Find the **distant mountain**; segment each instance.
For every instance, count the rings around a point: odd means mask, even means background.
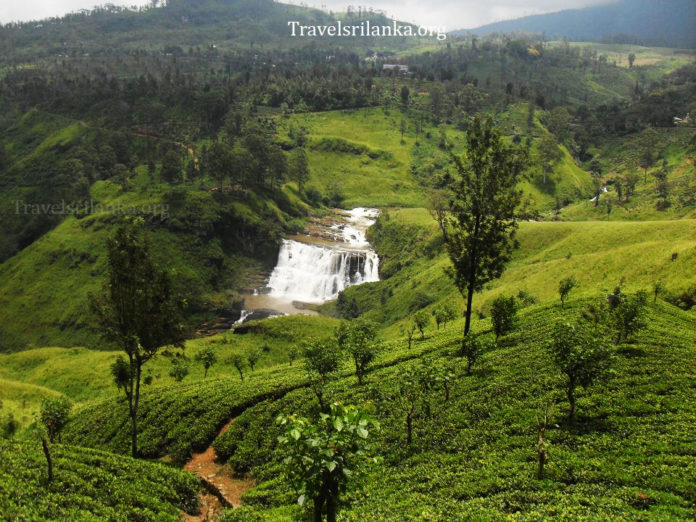
[[[339,18],[345,23],[357,23],[368,19],[373,23],[393,23],[390,18],[378,13],[363,13],[361,17],[342,13],[331,15],[318,9],[280,3],[274,0],[170,0],[160,8],[150,6],[135,10],[109,4],[90,11],[84,11],[46,20],[0,25],[0,62],[29,60],[40,56],[100,53],[128,50],[166,50],[173,53],[193,47],[216,48],[223,51],[238,48],[285,48],[302,46],[311,42],[321,45],[350,47],[361,52],[368,48],[394,50],[406,48],[417,44],[416,38],[336,37],[292,37],[288,22],[297,21],[303,25],[333,25]]]
[[[503,33],[519,32],[541,34],[551,38],[567,38],[574,41],[598,41],[618,43],[632,43],[645,45],[688,48],[696,48],[696,0],[621,0],[616,2],[580,9],[566,10],[554,13],[530,16],[486,25],[469,31],[457,31],[461,34],[469,32],[479,35],[484,35],[496,32]]]

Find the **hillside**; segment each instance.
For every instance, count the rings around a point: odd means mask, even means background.
[[[383,355],[368,376],[367,385],[358,388],[348,363],[328,391],[333,399],[371,404],[383,427],[374,450],[385,457],[384,467],[366,476],[361,489],[347,492],[352,505],[344,514],[350,519],[378,519],[398,510],[418,519],[426,511],[433,520],[447,520],[463,509],[473,517],[489,517],[507,511],[526,519],[555,512],[588,515],[687,518],[692,511],[691,464],[695,449],[687,434],[696,392],[693,387],[695,330],[692,316],[662,302],[650,307],[646,330],[638,334],[635,341],[619,347],[609,383],[583,391],[579,401],[580,415],[574,427],[562,420],[566,405],[557,388],[559,380],[546,355],[545,343],[553,323],[576,316],[589,305],[585,299],[576,299],[563,311],[558,304],[527,307],[520,316],[520,328],[485,354],[471,377],[464,373],[462,363],[450,355],[458,349],[460,320],[440,331],[429,326],[424,341],[417,340],[410,351],[404,338],[386,334]],[[226,514],[229,520],[290,520],[300,516],[274,450],[277,431],[274,420],[279,412],[311,414],[315,407],[312,392],[304,387],[301,367],[294,370],[285,364],[257,372],[245,386],[231,372],[227,378],[162,388],[145,396],[142,440],[148,442],[145,451],[153,457],[187,450],[206,447],[229,417],[237,417],[232,429],[215,443],[219,455],[241,473],[250,470],[259,485],[244,496],[245,508]],[[420,368],[422,355],[428,354],[428,365],[451,364],[455,373],[450,401],[443,401],[440,387],[428,391],[415,423],[414,444],[405,447],[399,402],[389,402],[399,375],[409,367]],[[118,426],[123,415],[98,403],[78,411],[66,434],[67,439],[102,447],[106,438],[120,432],[108,445],[118,451],[127,451],[127,442]],[[543,482],[534,480],[535,413],[552,400],[558,402],[556,426],[549,436],[548,476]],[[477,320],[474,329],[490,337],[490,321]],[[432,490],[437,490],[438,503],[432,503]],[[195,432],[188,419],[197,418]],[[621,470],[607,462],[622,462]]]
[[[558,381],[544,348],[554,322],[579,314],[587,302],[578,301],[563,314],[558,307],[539,307],[524,312],[518,330],[485,355],[474,375],[466,376],[460,362],[450,355],[458,349],[456,326],[447,332],[429,331],[427,339],[416,344],[418,350],[428,345],[431,359],[417,360],[373,372],[364,387],[357,387],[353,378],[339,381],[330,388],[333,399],[369,404],[383,427],[372,451],[385,457],[384,466],[369,472],[357,488],[346,493],[351,504],[342,513],[346,520],[390,520],[394,513],[407,520],[489,519],[510,516],[526,520],[557,516],[575,518],[684,519],[693,516],[693,441],[688,435],[694,413],[694,318],[663,305],[650,308],[649,328],[630,345],[618,349],[614,375],[605,386],[585,390],[580,400],[581,416],[575,427],[562,420],[567,408],[557,386]],[[251,473],[261,483],[244,497],[247,509],[228,513],[226,520],[292,520],[302,515],[282,474],[282,461],[274,450],[279,427],[273,423],[278,412],[298,412],[308,416],[315,407],[309,390],[299,390],[278,401],[262,403],[237,418],[234,429],[216,443],[217,451],[242,470],[251,463]],[[444,400],[444,390],[436,385],[425,394],[415,422],[413,444],[405,444],[405,407],[397,398],[399,378],[408,367],[424,367],[451,364],[455,375],[450,400]],[[557,402],[554,426],[549,436],[549,459],[547,479],[539,481],[534,478],[537,417],[550,402]],[[486,332],[489,325],[480,322],[476,330]]]
[[[59,444],[52,447],[55,470],[55,481],[46,483],[46,463],[37,444],[10,442],[0,439],[0,517],[6,520],[66,520],[81,521],[100,519],[178,521],[182,512],[196,513],[198,509],[197,495],[201,487],[198,481],[188,474],[161,464],[150,463],[122,457],[103,452]]]
[[[223,522],[537,520],[689,521],[696,517],[696,76],[695,5],[687,0],[621,0],[449,34],[445,42],[429,38],[291,38],[287,20],[310,24],[392,22],[375,6],[338,13],[268,0],[169,0],[128,8],[109,5],[55,19],[0,25],[0,520],[78,520]]]
[[[565,10],[554,13],[531,16],[489,24],[471,30],[474,34],[483,35],[494,33],[511,33],[520,32],[538,34],[543,34],[548,38],[565,38],[576,41],[599,41],[695,49],[696,45],[696,37],[693,30],[696,23],[696,6],[689,0],[620,0],[580,9]]]
[[[416,44],[418,39],[406,38],[293,38],[287,22],[291,20],[306,25],[328,25],[340,18],[346,19],[344,14],[331,15],[321,10],[267,0],[169,0],[160,7],[147,6],[137,10],[111,5],[75,13],[58,18],[0,26],[0,50],[4,56],[12,55],[21,60],[29,60],[57,55],[86,54],[107,54],[116,49],[120,51],[145,50],[181,55],[189,52],[190,48],[199,52],[216,54],[231,50],[298,47],[310,42],[327,46],[346,46],[363,50],[370,48],[393,50],[405,49]],[[376,22],[392,23],[386,16],[365,12],[360,19]]]

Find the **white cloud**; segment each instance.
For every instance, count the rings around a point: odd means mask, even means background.
[[[532,14],[548,12],[606,2],[611,0],[491,0],[487,1],[473,0],[358,0],[352,2],[347,0],[280,0],[288,3],[303,4],[344,12],[348,5],[369,7],[384,11],[400,20],[425,25],[445,26],[449,30],[475,27],[492,22]],[[36,20],[59,15],[85,8],[90,8],[96,3],[105,3],[98,0],[0,0],[0,22],[4,23],[21,20]],[[107,3],[130,6],[148,4],[150,0],[111,0]]]
[[[19,21],[38,20],[56,16],[59,16],[82,9],[90,9],[97,5],[102,5],[108,3],[115,5],[126,6],[142,6],[150,3],[149,0],[110,0],[106,1],[92,0],[0,0],[0,23],[6,23]]]
[[[528,15],[544,13],[608,2],[612,0],[490,0],[486,2],[479,0],[358,0],[351,2],[344,0],[294,0],[290,3],[303,3],[315,7],[322,7],[336,11],[344,11],[348,5],[359,5],[384,11],[397,19],[424,25],[444,25],[449,30],[464,28],[472,28],[489,23]]]

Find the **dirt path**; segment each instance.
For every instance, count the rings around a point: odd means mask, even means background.
[[[213,521],[224,507],[240,507],[242,503],[241,496],[255,485],[253,480],[238,475],[227,465],[223,465],[217,462],[217,455],[212,445],[207,450],[199,454],[194,454],[190,461],[185,465],[183,469],[197,475],[205,484],[207,490],[200,494],[201,510],[198,515],[184,515],[184,520],[191,522]],[[231,419],[218,434],[218,438],[227,431],[235,419]]]

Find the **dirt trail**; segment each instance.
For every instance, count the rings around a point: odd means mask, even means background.
[[[185,465],[183,469],[197,475],[205,484],[207,490],[200,494],[201,512],[197,515],[190,515],[184,514],[184,520],[191,522],[213,521],[224,507],[241,507],[241,496],[255,485],[253,480],[238,475],[227,465],[223,465],[217,462],[217,455],[212,445],[207,450],[199,454],[194,454],[190,461]],[[236,419],[231,419],[219,432],[218,437],[224,434]]]

